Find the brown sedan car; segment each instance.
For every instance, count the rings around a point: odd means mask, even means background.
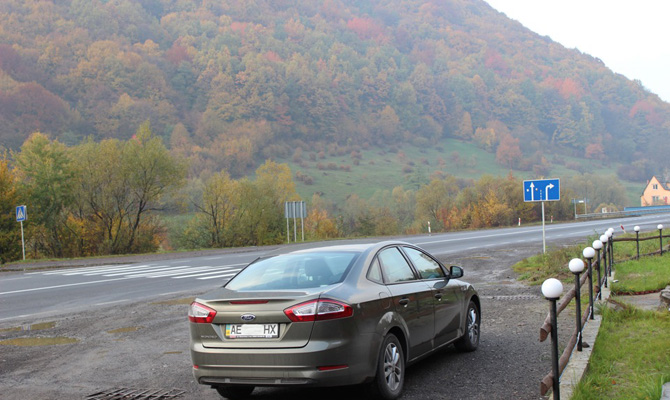
[[[189,312],[193,374],[199,383],[213,386],[222,396],[232,399],[248,397],[256,386],[330,386],[367,384],[375,398],[396,399],[402,391],[406,366],[452,343],[464,351],[473,351],[478,347],[480,330],[480,300],[474,288],[461,280],[463,269],[453,266],[448,269],[424,250],[404,242],[383,242],[373,244],[325,247],[298,251],[256,260],[220,288],[198,298],[191,304]]]

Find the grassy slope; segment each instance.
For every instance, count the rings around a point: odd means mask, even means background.
[[[433,172],[440,171],[462,178],[477,179],[483,175],[506,176],[510,171],[496,163],[495,154],[486,152],[472,143],[451,139],[443,139],[439,145],[423,148],[407,145],[399,147],[399,151],[395,153],[375,148],[362,151],[362,159],[357,167],[348,153],[340,156],[326,154],[325,158],[310,161],[309,156],[311,152],[303,148],[303,167],[289,158],[276,160],[289,164],[294,174],[299,171],[313,178],[313,184],[309,185],[296,181],[298,191],[302,198],[309,201],[314,193],[318,192],[336,204],[341,204],[348,195],[354,193],[365,199],[369,198],[378,190],[390,190],[399,185],[408,189],[412,188],[412,174],[422,174],[428,179]],[[582,170],[605,176],[612,175],[618,166],[606,167],[594,161],[562,156],[566,164],[579,164]],[[623,182],[630,205],[637,206],[644,183]],[[548,177],[566,178],[581,173],[554,163]],[[325,166],[333,162],[337,167],[349,165],[350,171],[340,170],[319,170],[316,165],[320,163]],[[538,179],[532,171],[523,171],[513,170],[514,175],[523,179]],[[413,162],[413,172],[404,172],[403,169],[409,162]],[[454,162],[452,156],[454,152],[458,153],[461,162]],[[441,166],[437,161],[440,157],[445,161]],[[552,157],[548,156],[550,163]]]

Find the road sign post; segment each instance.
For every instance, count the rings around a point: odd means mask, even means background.
[[[22,245],[22,249],[23,259],[25,262],[25,247],[24,234],[23,223],[27,218],[27,208],[25,205],[21,205],[16,207],[16,216],[17,222],[20,222],[21,231]]]
[[[286,201],[285,204],[285,217],[287,221],[287,242],[290,243],[290,227],[289,222],[290,218],[293,218],[294,226],[294,242],[297,242],[297,219],[301,218],[302,239],[304,243],[304,220],[307,216],[307,213],[304,201]]]
[[[543,251],[543,253],[546,253],[545,212],[544,201],[560,201],[560,179],[544,179],[542,180],[527,180],[523,182],[524,198],[524,202],[541,202],[542,216]]]

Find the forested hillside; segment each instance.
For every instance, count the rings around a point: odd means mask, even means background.
[[[478,0],[247,0],[243,1],[139,0],[2,0],[0,10],[0,147],[17,150],[32,132],[40,131],[70,146],[87,137],[129,139],[146,119],[156,134],[163,137],[173,153],[191,160],[191,177],[226,170],[235,178],[251,172],[268,157],[288,157],[296,147],[315,148],[324,144],[368,148],[400,141],[425,146],[447,138],[459,138],[496,154],[497,161],[504,167],[531,171],[548,151],[599,160],[615,159],[630,166],[619,171],[622,178],[643,180],[658,172],[670,151],[670,106],[636,82],[611,72],[601,61],[537,35]]]

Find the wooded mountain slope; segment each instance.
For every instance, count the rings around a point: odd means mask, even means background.
[[[246,0],[242,1],[142,0],[2,0],[0,10],[0,146],[16,150],[32,131],[42,131],[67,144],[79,143],[83,137],[128,139],[145,119],[176,153],[191,159],[192,174],[227,169],[234,177],[252,171],[262,158],[290,155],[295,147],[314,148],[325,143],[347,146],[384,146],[398,141],[428,146],[447,136],[474,142],[497,155],[500,165],[531,170],[548,153],[562,153],[594,159],[615,159],[631,166],[620,171],[623,178],[646,180],[670,154],[670,106],[636,82],[614,73],[596,58],[566,48],[519,25],[480,0]]]

